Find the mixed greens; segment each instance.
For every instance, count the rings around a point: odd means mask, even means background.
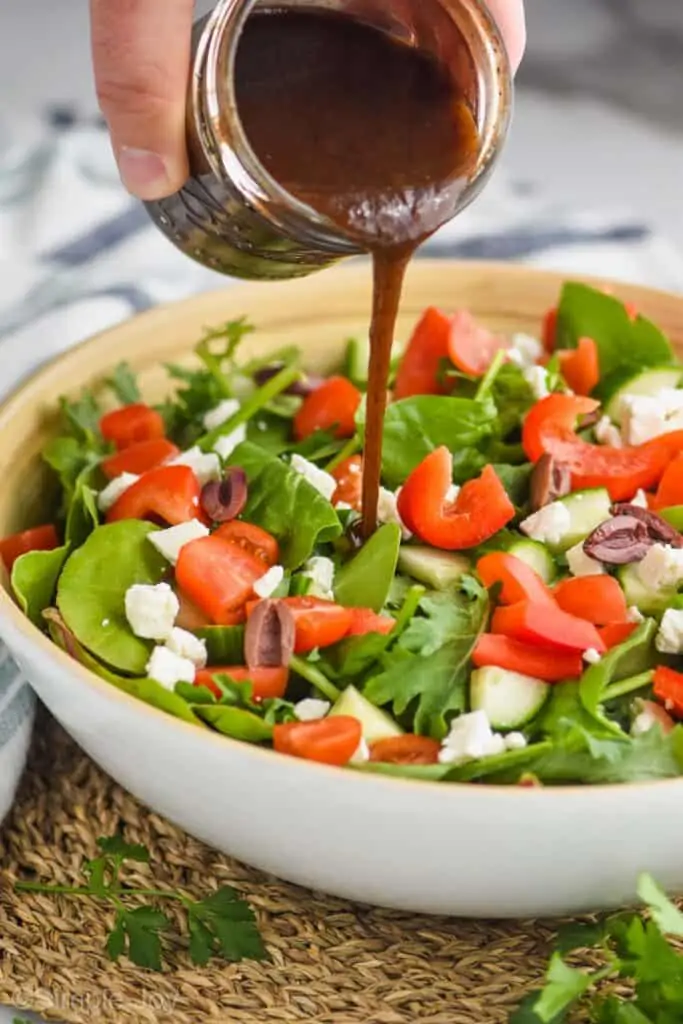
[[[169,398],[158,408],[145,404],[133,373],[121,364],[103,388],[61,401],[63,432],[42,453],[60,485],[52,521],[0,542],[15,598],[25,613],[63,649],[110,684],[193,725],[291,755],[363,771],[443,781],[536,785],[612,783],[679,776],[683,767],[683,675],[677,671],[683,639],[683,389],[678,388],[683,372],[664,333],[634,309],[586,285],[569,282],[535,336],[496,336],[463,311],[450,315],[427,309],[406,345],[395,349],[384,430],[382,481],[377,532],[365,542],[359,528],[368,346],[352,340],[337,374],[323,379],[308,374],[296,347],[247,360],[242,343],[252,328],[242,319],[205,334],[191,366],[169,366]]]

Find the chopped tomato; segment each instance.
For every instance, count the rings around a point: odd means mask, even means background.
[[[660,481],[652,507],[656,509],[667,508],[683,504],[683,453],[674,458],[665,469]]]
[[[483,584],[488,588],[498,583],[502,584],[499,599],[501,603],[512,604],[525,599],[537,603],[543,602],[556,603],[549,588],[535,571],[518,557],[502,552],[492,552],[479,559],[476,569]]]
[[[175,456],[179,453],[179,449],[164,437],[150,440],[139,442],[104,460],[101,464],[102,472],[111,480],[124,473],[141,475],[161,465]]]
[[[264,562],[252,553],[215,534],[189,542],[181,548],[176,567],[176,579],[179,586],[189,599],[209,617],[213,623],[220,625],[233,624],[235,613],[240,612],[252,594],[254,583],[264,575]]]
[[[194,682],[194,686],[205,686],[219,698],[223,695],[213,680],[214,675],[228,675],[236,682],[243,682],[248,681],[252,683],[252,696],[254,700],[261,700],[284,697],[287,687],[289,675],[289,671],[286,666],[249,668],[244,666],[232,666],[228,667],[212,667],[197,671]]]
[[[391,617],[377,614],[372,609],[358,608],[351,608],[352,618],[351,626],[347,633],[348,636],[360,636],[372,633],[387,635],[392,631],[395,625],[395,619]]]
[[[362,505],[362,459],[360,455],[354,455],[340,463],[331,474],[337,482],[337,487],[332,497],[333,506],[343,501],[357,511],[361,511]]]
[[[481,634],[472,653],[472,661],[476,667],[494,666],[511,672],[515,672],[548,682],[556,682],[578,678],[582,675],[584,667],[581,653],[577,651],[564,652],[535,646],[498,634]]]
[[[654,694],[664,705],[667,711],[679,718],[683,718],[683,674],[665,666],[658,666],[654,673]]]
[[[448,342],[448,354],[453,364],[465,374],[478,377],[485,373],[499,350],[510,348],[510,341],[506,337],[495,334],[477,323],[471,313],[462,309],[452,318]]]
[[[231,542],[259,559],[269,567],[277,564],[279,560],[279,546],[276,538],[266,531],[256,525],[239,520],[233,520],[222,525],[216,530],[214,535]]]
[[[159,412],[142,403],[137,403],[129,405],[106,414],[100,420],[100,431],[104,439],[113,442],[118,450],[122,450],[140,442],[147,441],[163,437],[165,432],[163,419]]]
[[[455,502],[447,502],[446,496],[452,481],[452,455],[446,447],[440,447],[428,455],[411,474],[399,493],[398,506],[399,515],[409,530],[430,546],[447,550],[458,550],[474,547],[491,537],[506,525],[515,515],[514,507],[492,466],[487,465],[479,478],[468,482],[462,487]]]
[[[338,766],[347,765],[360,745],[362,737],[362,729],[359,720],[349,716],[335,716],[311,722],[295,722],[274,726],[273,745],[276,751],[293,756],[322,763]]]
[[[533,603],[526,600],[509,606],[498,608],[494,613],[491,625],[492,632],[504,635],[528,644],[563,651],[583,653],[590,648],[604,654],[605,645],[594,625],[570,614],[559,608],[553,608],[546,603]]]
[[[56,529],[53,524],[44,524],[10,536],[0,542],[0,558],[4,563],[7,571],[11,572],[15,561],[22,555],[33,551],[42,550],[46,551],[53,550],[59,546],[59,541]]]
[[[542,330],[542,342],[545,350],[548,354],[552,354],[555,348],[557,332],[558,312],[557,308],[553,306],[546,314],[543,321]]]
[[[447,393],[451,389],[440,381],[439,376],[443,362],[448,360],[448,349],[451,319],[434,307],[430,307],[425,312],[416,327],[403,355],[398,372],[394,389],[394,397],[396,401],[417,395],[435,395]]]
[[[188,466],[163,466],[149,471],[123,493],[107,513],[106,519],[108,523],[126,519],[149,519],[173,526],[200,517],[200,499],[201,489],[196,476]]]
[[[598,631],[607,649],[610,650],[615,647],[619,646],[628,639],[637,627],[637,623],[625,622],[618,622],[614,623],[609,623],[598,629]]]
[[[600,378],[600,372],[597,346],[593,338],[586,337],[579,339],[576,349],[560,351],[558,354],[561,371],[567,384],[577,395],[586,396],[592,392],[599,382]]]
[[[536,462],[546,452],[567,465],[571,473],[573,490],[605,487],[614,501],[628,500],[639,488],[648,489],[658,482],[671,457],[681,443],[681,432],[674,432],[637,447],[615,448],[585,443],[574,433],[578,417],[594,412],[600,404],[591,398],[561,394],[553,394],[538,402],[529,412],[524,422],[522,438],[524,450],[531,462]]]
[[[607,574],[568,579],[558,584],[554,590],[554,596],[560,608],[570,614],[599,626],[604,626],[611,623],[624,623],[628,621],[626,599],[618,581]]]
[[[361,392],[347,379],[340,376],[330,378],[312,392],[304,401],[294,419],[293,425],[295,438],[300,441],[308,437],[318,430],[330,431],[338,438],[353,437],[356,428],[355,417],[361,401]]]
[[[395,764],[404,764],[425,765],[438,763],[440,744],[436,741],[428,737],[410,734],[392,737],[376,741],[370,745],[370,761]]]
[[[354,611],[328,600],[305,596],[284,598],[284,602],[292,611],[295,622],[295,653],[307,653],[319,647],[324,648],[336,643],[348,634],[354,619]]]
[[[202,610],[197,607],[179,588],[176,588],[176,595],[178,599],[180,607],[176,620],[176,626],[190,632],[195,632],[212,624]]]

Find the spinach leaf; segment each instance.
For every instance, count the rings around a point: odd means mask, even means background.
[[[558,310],[557,347],[561,349],[576,347],[581,337],[592,337],[597,345],[602,379],[617,370],[627,367],[636,370],[643,367],[672,363],[674,359],[672,348],[666,337],[652,322],[641,316],[632,321],[622,302],[611,296],[580,283],[568,282],[563,289]]]
[[[179,719],[203,726],[203,724],[186,701],[176,694],[167,690],[154,680],[146,678],[127,678],[114,673],[103,665],[82,646],[67,626],[58,610],[51,607],[45,611],[44,615],[52,641],[87,669],[124,692]]]
[[[244,661],[244,644],[245,626],[211,626],[197,630],[195,634],[206,642],[208,661],[208,666],[228,666],[241,665]]]
[[[493,468],[501,481],[511,501],[518,509],[526,506],[529,500],[531,478],[534,466],[528,463],[520,465],[506,465],[493,463]],[[519,539],[515,534],[515,540]]]
[[[416,616],[387,656],[385,672],[368,680],[363,692],[370,701],[378,706],[391,704],[397,717],[408,712],[412,720],[413,731],[441,740],[448,731],[447,714],[464,712],[467,702],[471,652],[479,634],[485,625],[488,609],[488,594],[474,581],[475,589],[427,594],[419,604],[422,615]]]
[[[252,743],[266,742],[272,739],[273,727],[251,711],[229,706],[219,705],[203,705],[196,706],[195,711],[199,717],[217,731],[232,738]]]
[[[141,393],[135,376],[127,362],[121,362],[116,367],[111,377],[107,381],[108,386],[112,389],[119,401],[124,405],[137,403],[141,401]]]
[[[584,674],[580,682],[579,693],[584,708],[592,715],[597,715],[606,689],[612,682],[638,674],[654,666],[656,658],[654,647],[654,639],[658,628],[654,620],[650,619],[642,623],[625,642],[609,651],[598,663],[589,667]]]
[[[458,456],[454,467],[456,478],[465,479],[475,474],[486,463],[477,452],[479,446],[494,433],[497,420],[497,408],[490,398],[479,402],[472,399],[433,396],[418,396],[394,403],[386,410],[383,440],[383,477],[388,487],[395,488],[404,483],[406,478],[429,453],[443,445]]]
[[[70,555],[60,577],[57,590],[57,605],[67,626],[82,645],[104,662],[123,672],[141,676],[144,672],[152,644],[134,636],[125,616],[125,593],[133,584],[155,584],[161,581],[167,570],[167,562],[148,541],[148,535],[156,529],[152,524],[135,520],[124,520],[99,527],[88,537],[83,546]]]
[[[286,568],[296,569],[306,561],[318,544],[334,540],[341,534],[342,528],[334,507],[305,478],[277,458],[248,442],[244,442],[230,455],[229,464],[243,468],[248,478],[248,500],[244,512],[245,519],[258,525],[276,537],[281,547],[281,561]]]
[[[386,524],[377,530],[355,556],[338,570],[334,582],[334,592],[337,602],[347,607],[370,608],[379,614],[387,600],[397,567],[402,532],[397,524]]]
[[[42,612],[51,605],[60,573],[68,555],[69,545],[65,545],[50,551],[31,551],[19,557],[12,566],[11,583],[13,592],[22,610],[36,626],[43,627]]]

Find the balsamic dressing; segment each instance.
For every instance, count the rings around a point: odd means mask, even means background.
[[[373,256],[373,304],[370,331],[370,360],[363,473],[363,530],[366,538],[375,530],[380,485],[382,432],[394,332],[406,268],[417,247],[451,217],[477,157],[479,139],[472,110],[446,70],[432,57],[356,20],[322,10],[305,12],[273,10],[254,13],[247,20],[236,54],[235,80],[238,114],[251,148],[271,176],[291,194],[334,223]]]

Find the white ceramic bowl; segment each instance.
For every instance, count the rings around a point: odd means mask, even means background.
[[[4,592],[0,593],[0,632],[42,699],[79,744],[122,785],[155,810],[226,853],[290,881],[360,901],[411,910],[473,916],[552,915],[618,905],[633,899],[637,874],[647,868],[670,889],[683,890],[683,780],[605,787],[533,789],[434,784],[363,775],[289,758],[200,730],[135,701],[81,668],[39,634]],[[188,352],[204,326],[246,313],[260,329],[248,344],[253,353],[294,341],[306,348],[311,369],[328,370],[338,358],[342,339],[367,329],[369,273],[364,265],[289,284],[241,286],[147,314],[82,345],[40,372],[0,409],[0,536],[44,516],[47,490],[38,454],[53,428],[56,396],[98,380],[119,358],[127,358],[141,371],[152,398],[159,394],[160,362]],[[463,303],[497,329],[537,330],[540,317],[558,295],[561,277],[517,268],[420,262],[410,272],[399,330],[404,334],[428,303],[454,308]],[[683,301],[672,296],[634,288],[618,290],[683,342]]]

